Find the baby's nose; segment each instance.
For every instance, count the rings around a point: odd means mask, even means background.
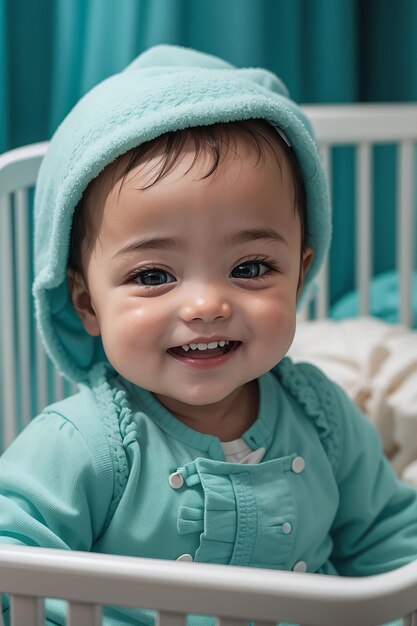
[[[230,303],[219,290],[213,289],[209,290],[205,289],[204,294],[200,293],[189,297],[183,304],[181,308],[181,316],[184,321],[188,322],[201,320],[207,322],[213,321],[217,319],[228,319],[231,315],[232,309]]]

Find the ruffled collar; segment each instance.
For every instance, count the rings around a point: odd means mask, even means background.
[[[143,411],[163,430],[168,434],[186,444],[208,454],[215,459],[221,460],[225,457],[218,436],[200,433],[181,422],[163,405],[159,402],[153,393],[137,386],[119,375],[115,379],[117,385],[126,390],[129,401],[133,412]],[[271,372],[268,372],[258,378],[259,400],[259,406],[257,418],[241,438],[253,449],[263,447],[268,448],[272,437],[273,427],[277,419],[277,387],[279,383]]]

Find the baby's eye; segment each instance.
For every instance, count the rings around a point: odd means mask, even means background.
[[[260,277],[271,269],[269,265],[263,262],[257,261],[250,261],[239,264],[232,272],[231,275],[236,278],[255,278]]]
[[[140,284],[146,286],[157,286],[170,283],[171,282],[175,282],[175,278],[168,272],[164,270],[156,268],[152,268],[141,271],[135,274],[134,280]],[[168,277],[171,277],[172,280],[169,280]]]

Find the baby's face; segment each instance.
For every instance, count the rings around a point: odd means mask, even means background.
[[[130,172],[122,187],[117,182],[107,195],[98,237],[85,268],[88,292],[75,294],[76,307],[87,331],[93,335],[100,335],[109,361],[123,377],[163,398],[172,398],[182,407],[218,403],[243,386],[268,371],[284,357],[293,339],[295,329],[297,296],[301,287],[303,269],[307,269],[312,256],[309,250],[301,254],[301,226],[294,205],[294,192],[292,178],[283,157],[281,168],[269,150],[257,166],[255,152],[244,139],[237,139],[237,156],[231,149],[213,176],[200,180],[208,171],[208,162],[203,155],[187,174],[194,155],[193,144],[186,144],[182,157],[168,175],[146,190],[138,191],[149,179],[156,162],[151,160]],[[183,345],[211,343],[218,340],[230,342],[228,348],[199,351],[180,349]]]

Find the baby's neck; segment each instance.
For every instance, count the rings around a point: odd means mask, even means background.
[[[241,437],[255,421],[258,413],[259,401],[258,382],[254,380],[244,385],[220,404],[190,407],[186,411],[168,398],[156,395],[157,399],[181,422],[200,433],[216,436],[223,442],[231,441]]]

